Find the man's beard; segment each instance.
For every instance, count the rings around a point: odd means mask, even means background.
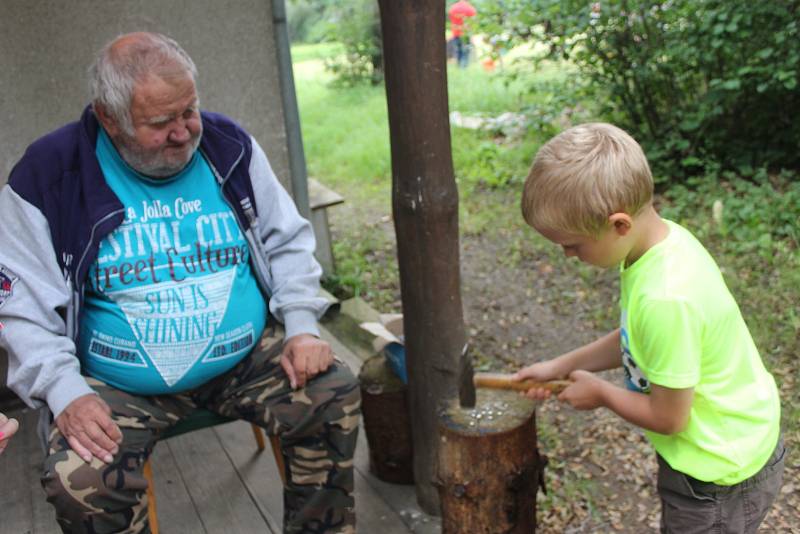
[[[116,138],[114,144],[123,160],[133,169],[146,176],[156,178],[164,178],[172,176],[178,173],[188,164],[199,145],[202,134],[201,130],[190,142],[191,147],[186,157],[179,160],[175,157],[169,158],[164,155],[163,148],[156,153],[143,151],[131,137],[123,133]]]

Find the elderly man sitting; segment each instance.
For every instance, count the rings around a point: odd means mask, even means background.
[[[52,415],[42,483],[64,533],[148,532],[142,467],[161,434],[199,408],[252,422],[279,436],[286,463],[284,532],[354,532],[352,463],[360,401],[354,377],[318,336],[317,322],[327,302],[317,297],[321,269],[313,257],[314,234],[274,175],[262,148],[246,131],[225,116],[199,111],[195,64],[176,42],[160,34],[138,33],[118,37],[102,49],[90,71],[92,103],[79,119],[32,143],[0,193],[0,273],[8,283],[0,318],[5,327],[0,342],[9,354],[9,386],[31,407],[46,405]],[[258,344],[265,327],[281,334]]]

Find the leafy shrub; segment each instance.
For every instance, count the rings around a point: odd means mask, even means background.
[[[377,0],[351,0],[344,2],[333,0],[289,0],[287,7],[287,15],[290,38],[293,43],[335,43],[342,46],[343,52],[332,57],[325,58],[325,66],[335,77],[335,84],[341,86],[353,86],[367,82],[376,85],[383,81],[383,62],[381,33]]]
[[[377,0],[350,0],[336,5],[328,10],[331,15],[327,34],[328,40],[339,42],[344,46],[345,54],[326,61],[326,68],[335,75],[337,82],[341,85],[350,86],[362,83],[380,84],[383,80],[383,64],[382,41]]]
[[[603,115],[629,130],[645,147],[658,175],[676,178],[706,172],[706,161],[718,162],[726,169],[766,167],[800,169],[800,122],[793,120],[800,108],[800,1],[758,2],[747,0],[625,0],[590,3],[577,0],[507,0],[480,4],[480,25],[505,47],[540,42],[547,46],[534,47],[537,59],[566,59],[577,67]]]
[[[325,0],[290,0],[286,5],[287,19],[287,23],[289,38],[292,43],[316,43],[320,42],[324,39],[325,35],[327,3]]]
[[[774,259],[779,256],[793,255],[800,261],[800,180],[788,172],[770,176],[765,169],[760,169],[745,177],[728,172],[723,174],[720,180],[716,174],[692,178],[685,184],[672,186],[664,195],[665,204],[660,210],[662,215],[678,221],[688,221],[701,238],[716,241],[723,252],[737,256],[757,254],[764,269],[769,269]]]

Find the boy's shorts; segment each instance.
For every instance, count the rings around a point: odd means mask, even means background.
[[[762,469],[750,478],[731,486],[723,486],[701,481],[673,469],[658,455],[659,468],[657,486],[662,505],[661,532],[686,534],[718,532],[733,533],[755,533],[769,510],[782,484],[785,451],[785,447],[781,436],[773,453]]]

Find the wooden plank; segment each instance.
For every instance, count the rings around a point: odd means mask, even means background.
[[[357,523],[357,530],[361,532],[387,534],[404,534],[410,532],[421,532],[409,530],[403,520],[390,503],[386,502],[380,494],[376,492],[360,470],[356,469],[354,474],[355,484],[354,496],[356,505]],[[359,434],[363,435],[363,428],[361,428]],[[360,442],[359,447],[364,446]]]
[[[214,430],[226,454],[265,520],[273,532],[280,533],[282,528],[283,506],[283,488],[276,464],[269,446],[263,451],[258,450],[250,424],[244,421],[237,421],[232,423],[215,426]]]
[[[323,209],[321,210],[312,210],[310,219],[315,237],[316,244],[314,253],[323,270],[323,275],[329,276],[335,273],[335,261],[332,250],[331,238],[327,214],[327,210]]]
[[[13,410],[6,413],[9,418],[16,418],[20,424],[20,428],[15,436],[10,441],[4,454],[0,455],[0,473],[3,481],[0,485],[0,510],[2,510],[2,532],[29,533],[33,531],[33,515],[29,463],[26,458],[39,451],[38,447],[32,451],[30,450],[31,436],[35,436],[35,417],[31,417],[32,411],[24,412],[20,410]]]
[[[223,448],[212,427],[181,435],[171,439],[167,442],[203,525],[209,533],[243,534],[270,531],[268,524],[251,497]]]
[[[441,530],[441,522],[440,518],[426,514],[420,507],[417,501],[415,485],[400,485],[383,482],[369,472],[369,452],[367,440],[362,428],[359,434],[358,443],[354,460],[356,471],[360,479],[369,486],[370,490],[388,504],[410,532],[417,534],[439,534]]]
[[[440,530],[440,519],[423,512],[417,502],[415,489],[414,485],[399,485],[386,483],[378,479],[369,472],[369,451],[363,424],[360,429],[354,461],[356,470],[356,483],[357,491],[372,494],[378,497],[391,508],[396,517],[400,519],[408,530],[420,534],[438,534]],[[338,340],[328,329],[320,325],[320,332],[321,338],[329,342],[337,355],[350,366],[351,370],[357,375],[360,370],[363,361]],[[363,508],[359,508],[359,514]]]
[[[338,346],[346,346],[347,351],[351,352],[361,360],[367,360],[376,353],[373,344],[373,335],[359,326],[363,322],[380,322],[380,315],[358,296],[340,302],[338,308],[330,311],[322,318],[321,325],[327,330],[325,340],[336,339]],[[353,370],[357,373],[360,365]]]
[[[354,375],[357,376],[364,361],[360,357],[356,355],[347,347],[327,328],[321,324],[318,325],[320,332],[320,338],[329,343],[335,355],[347,364]]]
[[[338,204],[343,203],[345,200],[343,196],[328,188],[313,178],[308,178],[308,191],[310,208],[313,210],[323,209]]]
[[[327,208],[344,202],[344,197],[326,187],[314,179],[308,179],[308,185],[309,203],[311,208],[310,219],[314,232],[316,240],[315,256],[322,266],[324,275],[329,276],[335,272],[335,264],[332,250],[330,230],[327,213]]]
[[[26,409],[26,414],[23,416],[24,420],[20,422],[29,428],[25,435],[27,442],[24,447],[28,464],[27,469],[27,484],[30,489],[32,513],[33,512],[32,534],[50,534],[61,531],[55,518],[55,510],[51,504],[46,501],[46,496],[40,482],[43,467],[44,451],[37,430],[40,414],[39,410]]]
[[[185,534],[206,533],[190,494],[169,445],[170,441],[168,440],[156,444],[154,451],[150,458],[152,466],[159,525],[161,532],[172,534]]]
[[[215,427],[223,447],[234,465],[256,504],[275,532],[281,531],[283,509],[282,502],[283,490],[278,472],[271,451],[264,450],[261,454],[257,451],[249,423],[239,421]],[[404,534],[409,532],[391,507],[372,491],[370,485],[356,472],[354,497],[356,501],[357,525],[360,532],[379,532],[383,534]]]
[[[42,448],[36,431],[39,415],[39,411],[26,408],[3,409],[6,415],[17,419],[21,425],[18,433],[13,437],[4,454],[0,455],[0,475],[2,479],[0,486],[0,532],[32,534],[48,534],[59,531],[53,507],[46,502],[46,498],[40,483],[43,455]]]

